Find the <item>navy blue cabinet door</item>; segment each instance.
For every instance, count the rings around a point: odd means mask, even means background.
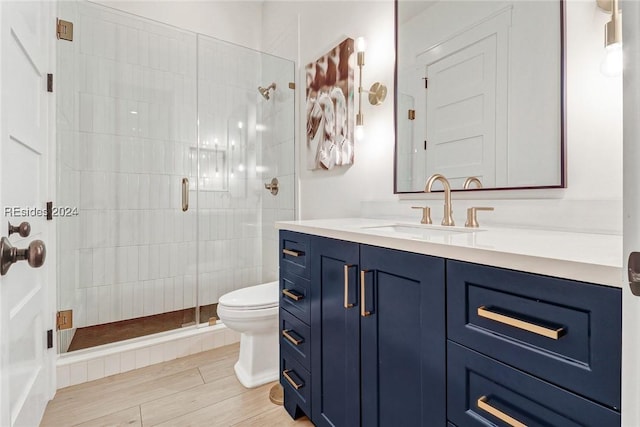
[[[446,362],[444,260],[428,256],[369,246],[360,245],[362,291],[360,316],[361,334],[361,372],[362,426],[418,426],[433,427],[446,426]]]
[[[312,238],[311,282],[312,368],[312,418],[315,426],[355,427],[360,425],[360,346],[358,300],[359,244],[317,237]]]

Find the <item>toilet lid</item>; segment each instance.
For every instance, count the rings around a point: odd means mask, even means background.
[[[269,308],[278,306],[279,294],[278,295],[279,281],[239,289],[228,293],[219,298],[219,304],[230,308],[257,309]]]

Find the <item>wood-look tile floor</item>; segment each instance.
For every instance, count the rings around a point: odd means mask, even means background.
[[[269,390],[273,383],[252,389],[245,389],[236,379],[233,368],[238,356],[238,343],[209,351],[58,390],[54,399],[48,404],[41,426],[65,427],[70,426],[171,426],[270,427],[306,427],[314,425],[306,418],[293,421],[282,407],[272,404],[269,399]]]

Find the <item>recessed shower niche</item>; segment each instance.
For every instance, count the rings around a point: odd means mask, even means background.
[[[276,176],[285,187],[294,186],[294,91],[288,88],[295,78],[295,67],[291,61],[85,1],[58,2],[58,17],[74,22],[74,42],[58,41],[57,48],[57,206],[78,206],[78,217],[57,218],[57,271],[58,293],[57,310],[72,310],[73,328],[59,331],[60,352],[151,333],[205,323],[214,317],[218,297],[232,290],[277,279],[277,237],[272,223],[277,219],[294,219],[294,188],[287,188],[274,197],[263,186]],[[266,100],[258,88],[273,83],[277,86]],[[92,338],[87,346],[71,344],[83,334]]]

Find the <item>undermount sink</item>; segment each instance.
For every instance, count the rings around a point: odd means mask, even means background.
[[[466,233],[473,233],[481,230],[472,228],[452,227],[447,226],[427,225],[392,224],[390,225],[370,226],[362,227],[363,230],[387,232],[394,233],[398,233],[415,238],[424,238],[440,236],[445,236],[453,234]]]

